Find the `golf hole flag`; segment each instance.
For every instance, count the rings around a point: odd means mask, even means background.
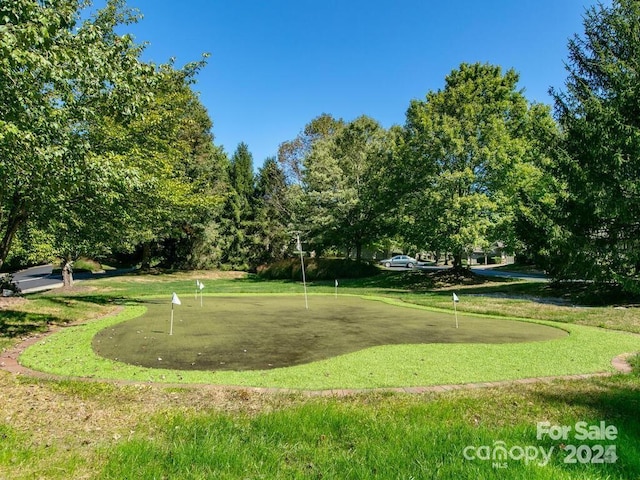
[[[202,291],[204,288],[204,284],[201,282],[199,282],[198,285],[198,287],[200,291],[200,300],[201,308],[203,305],[203,296]]]
[[[171,313],[170,330],[169,335],[173,335],[173,330],[174,310],[174,305],[181,305],[181,302],[179,298],[175,292],[173,292],[171,303]]]
[[[458,320],[456,304],[459,302],[459,299],[455,292],[454,294],[453,292],[453,300],[455,316],[456,330],[458,327]]]

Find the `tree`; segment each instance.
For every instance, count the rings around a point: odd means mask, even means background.
[[[122,127],[122,135],[112,136],[109,131],[99,133],[104,138],[110,138],[124,149],[120,152],[130,169],[134,169],[139,177],[145,179],[147,187],[133,192],[130,201],[131,210],[125,224],[120,226],[123,232],[128,232],[129,244],[143,244],[143,267],[148,265],[153,246],[163,265],[174,268],[189,268],[215,265],[220,259],[219,253],[205,245],[216,237],[210,223],[219,220],[228,186],[227,169],[228,161],[223,151],[213,145],[212,122],[206,110],[191,87],[203,62],[194,62],[177,71],[170,64],[159,69],[160,79],[152,101],[144,115]],[[111,145],[106,149],[116,149],[117,145]]]
[[[278,162],[286,176],[289,183],[296,184],[300,184],[302,180],[304,166],[303,165],[305,158],[309,155],[314,144],[319,140],[330,137],[335,134],[338,130],[344,126],[342,119],[336,119],[329,114],[324,113],[309,122],[302,131],[295,139],[281,143],[278,152]]]
[[[329,114],[323,113],[310,121],[294,139],[281,143],[278,150],[277,163],[285,177],[287,186],[286,191],[287,195],[286,200],[279,205],[286,208],[288,231],[299,231],[308,233],[306,205],[306,195],[303,189],[304,180],[305,160],[310,154],[315,144],[336,134],[344,125],[344,120],[336,119]]]
[[[262,264],[280,260],[284,257],[285,249],[291,238],[290,229],[291,208],[288,187],[285,172],[279,167],[275,158],[271,157],[266,159],[257,176],[256,184],[254,210],[255,214],[255,228],[256,242],[260,247],[256,259],[256,264]]]
[[[555,245],[560,232],[556,219],[560,201],[565,191],[564,184],[556,173],[558,158],[562,139],[558,125],[551,115],[549,106],[534,103],[528,112],[525,131],[528,144],[525,160],[520,166],[522,172],[514,199],[514,214],[513,229],[505,233],[514,237],[508,242],[514,245],[520,262],[534,264],[547,270],[554,266],[550,262],[556,249]]]
[[[526,170],[521,168],[528,146],[525,129],[528,109],[528,104],[522,92],[517,90],[518,75],[512,69],[503,74],[500,67],[483,64],[463,64],[447,76],[444,90],[428,93],[425,101],[412,101],[407,113],[404,136],[399,147],[402,164],[396,170],[396,182],[403,186],[402,211],[406,226],[404,233],[413,244],[429,247],[433,250],[453,253],[454,267],[461,267],[463,256],[475,247],[506,240],[505,232],[512,228],[514,196]]]
[[[321,249],[332,247],[342,248],[348,252],[355,250],[357,260],[361,259],[363,247],[375,241],[381,233],[386,206],[380,191],[382,169],[388,154],[389,145],[387,133],[376,121],[363,115],[331,134],[315,142],[304,162],[304,170],[303,174],[306,203],[306,217],[310,225],[314,243]]]
[[[556,173],[566,189],[558,221],[565,233],[561,241],[554,274],[559,278],[575,278],[617,283],[628,291],[640,293],[640,3],[633,0],[613,0],[610,6],[598,5],[587,10],[584,19],[584,36],[575,36],[569,43],[568,75],[565,92],[552,90],[555,100],[556,114],[564,135],[564,152]]]
[[[55,2],[41,2],[34,0],[16,0],[0,3],[0,268],[8,254],[15,234],[30,219],[46,222],[47,213],[80,204],[80,194],[90,186],[79,185],[96,170],[122,180],[122,175],[106,161],[98,162],[90,154],[92,148],[87,133],[96,117],[105,114],[97,105],[110,109],[122,118],[132,117],[147,103],[149,86],[155,79],[154,67],[139,61],[141,50],[128,35],[117,35],[116,26],[136,21],[120,0],[108,0],[106,7],[89,19],[79,23],[85,3],[77,0],[59,0]]]
[[[253,158],[246,143],[241,142],[232,156],[229,166],[230,191],[226,201],[225,214],[227,225],[226,233],[229,242],[226,248],[224,262],[229,264],[234,268],[245,269],[253,263],[252,258],[255,254],[253,244],[255,239],[252,235],[254,227],[254,206],[253,202],[255,189],[255,182],[253,170]]]

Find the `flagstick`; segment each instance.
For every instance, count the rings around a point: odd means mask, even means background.
[[[304,263],[302,250],[300,253],[302,269],[303,284],[304,288],[305,302],[305,306],[308,311],[308,300],[307,293],[306,280]]]
[[[456,324],[456,330],[458,327],[458,321],[457,310],[456,303],[458,303],[454,301],[453,303],[454,303],[455,320]]]
[[[335,297],[337,300],[338,290],[338,282],[336,278],[335,283]]]
[[[302,245],[300,241],[300,237],[298,232],[296,235],[297,243],[300,252],[300,256],[302,269],[302,274],[304,290],[305,300],[305,306],[308,311],[308,300],[306,284],[306,279],[304,263],[303,256]]]
[[[172,335],[173,329],[173,325],[174,311],[174,307],[172,302],[171,312],[171,316],[170,331],[169,335]]]
[[[203,298],[202,289],[200,292],[200,298],[201,302],[200,300],[201,308],[203,305],[203,301],[202,296]]]

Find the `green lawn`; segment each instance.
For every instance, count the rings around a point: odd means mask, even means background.
[[[233,479],[248,478],[290,479],[322,478],[327,479],[472,479],[536,479],[557,480],[577,478],[597,480],[639,478],[640,471],[639,423],[637,417],[629,424],[610,419],[607,424],[621,430],[614,441],[605,442],[618,458],[612,463],[571,463],[570,451],[548,438],[537,438],[537,420],[571,428],[570,439],[575,437],[575,423],[584,422],[589,426],[598,425],[604,414],[602,410],[619,409],[618,418],[635,414],[628,402],[635,393],[620,385],[622,394],[610,404],[572,405],[555,396],[550,390],[536,390],[547,402],[530,402],[531,393],[512,390],[470,393],[427,399],[401,396],[379,397],[366,396],[340,401],[313,401],[283,410],[251,416],[234,416],[206,413],[163,415],[149,422],[154,425],[153,438],[141,436],[121,445],[109,454],[109,462],[100,477],[105,479],[132,478],[151,479],[164,477]],[[486,459],[482,449],[502,447],[509,453],[503,460]],[[599,440],[579,442],[582,451],[598,451]]]
[[[538,284],[496,282],[454,288],[459,295],[460,329],[487,318],[498,325],[537,326],[512,319],[534,318],[542,325],[570,333],[559,338],[525,343],[407,343],[371,346],[283,368],[240,371],[172,370],[140,367],[98,356],[91,346],[96,334],[142,322],[157,323],[150,327],[166,334],[171,293],[177,291],[184,303],[175,310],[175,337],[190,319],[178,316],[199,307],[194,298],[195,277],[206,283],[203,304],[212,309],[220,299],[269,299],[303,301],[299,282],[261,282],[253,278],[211,279],[200,273],[127,277],[81,283],[76,291],[33,295],[26,302],[1,313],[4,345],[14,344],[25,334],[45,329],[47,325],[83,321],[82,325],[67,327],[28,350],[22,361],[62,375],[134,380],[134,384],[67,380],[39,380],[0,372],[0,479],[134,478],[229,479],[259,478],[270,479],[460,479],[623,480],[640,478],[640,356],[632,359],[636,374],[415,394],[369,391],[345,397],[312,397],[293,391],[269,394],[250,389],[215,387],[228,384],[323,389],[459,383],[594,371],[610,371],[610,359],[619,353],[639,351],[640,314],[631,304],[589,308],[555,303],[555,293]],[[451,324],[451,287],[436,288],[421,276],[390,275],[372,279],[340,281],[340,294],[383,297],[391,309],[426,317],[429,325]],[[576,424],[598,429],[602,423],[616,429],[615,439],[577,439]],[[333,282],[310,284],[310,311],[317,300],[333,301]],[[571,430],[566,439],[537,438],[538,423]],[[523,457],[533,449],[548,452],[548,461]],[[485,459],[485,453],[496,454],[502,446],[510,453],[504,460]],[[598,452],[605,447],[617,455],[599,463]],[[588,461],[572,462],[571,445]],[[190,383],[194,385],[179,387],[161,382]]]
[[[30,348],[21,356],[21,363],[32,368],[64,376],[178,383],[205,383],[300,389],[367,388],[452,384],[509,380],[523,378],[613,371],[610,361],[615,355],[638,350],[639,340],[635,335],[576,325],[565,325],[541,322],[548,326],[561,327],[569,333],[547,341],[493,344],[489,343],[411,343],[379,345],[289,367],[273,368],[267,365],[260,370],[238,371],[217,368],[212,371],[186,369],[176,370],[165,368],[165,362],[171,362],[172,354],[188,363],[200,361],[196,351],[181,357],[180,348],[169,349],[168,341],[189,342],[187,320],[180,321],[180,315],[187,316],[188,305],[176,307],[174,336],[168,336],[170,303],[152,303],[156,313],[144,316],[149,304],[129,305],[121,314],[63,330]],[[143,347],[145,332],[163,340],[160,346],[149,359],[157,367],[139,366],[98,356],[93,349],[95,335],[107,343],[112,357],[118,355],[116,346],[120,340]],[[423,307],[399,307],[397,301],[386,300],[397,314],[435,318],[443,325],[449,324],[453,335],[470,328],[470,324],[477,322],[481,331],[488,321],[495,328],[513,329],[515,325],[537,331],[537,326],[533,324],[465,315],[460,318],[461,328],[456,332],[450,312],[443,317],[441,312],[436,313]],[[205,299],[208,306],[225,297],[211,296]],[[311,301],[334,301],[331,297],[312,296]],[[126,341],[117,333],[121,326],[130,336]],[[279,305],[291,300],[290,296],[277,296]],[[136,361],[135,355],[122,351],[123,357]],[[246,330],[237,334],[236,339],[242,339],[248,334]],[[132,326],[123,322],[134,321],[138,317],[142,318]],[[543,328],[544,335],[557,330]],[[378,309],[387,305],[372,303]],[[238,299],[256,299],[239,295]],[[191,310],[196,311],[199,307],[196,303]],[[269,302],[266,295],[261,302]],[[304,298],[298,296],[300,305]],[[300,313],[307,314],[301,306]]]
[[[349,295],[313,295],[309,300],[310,309],[306,309],[302,296],[282,295],[225,295],[196,299],[192,296],[182,297],[182,305],[175,308],[173,326],[170,320],[170,307],[166,299],[148,300],[144,303],[146,311],[142,316],[100,331],[93,340],[93,348],[101,356],[136,365],[186,370],[224,371],[229,370],[264,370],[305,364],[377,346],[415,344],[456,343],[505,343],[543,341],[564,337],[568,334],[563,330],[533,323],[477,316],[458,315],[458,329],[453,313],[414,308],[384,299]]]

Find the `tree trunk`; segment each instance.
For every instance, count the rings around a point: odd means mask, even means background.
[[[142,253],[141,268],[144,272],[150,270],[151,254],[151,247],[150,242],[144,242],[142,246]]]
[[[23,207],[18,207],[13,209],[13,211],[9,212],[8,218],[6,223],[6,227],[3,226],[4,234],[0,243],[0,268],[2,267],[10,251],[11,245],[17,231],[26,221],[28,217],[26,211]]]
[[[69,257],[63,261],[62,275],[63,279],[63,288],[69,288],[73,287],[73,278],[72,261]]]
[[[359,262],[361,261],[362,253],[362,244],[360,243],[359,242],[356,246],[356,261]]]
[[[455,252],[453,255],[453,269],[456,270],[461,270],[462,268],[462,252]]]

